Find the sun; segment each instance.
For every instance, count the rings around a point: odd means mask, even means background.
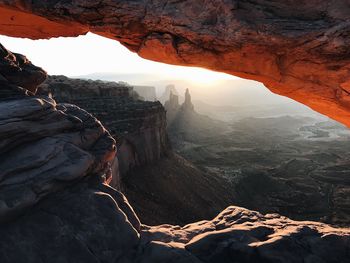
[[[193,84],[197,84],[203,86],[212,86],[215,84],[219,83],[220,81],[232,79],[236,79],[237,77],[228,74],[222,73],[217,72],[201,68],[193,67],[172,66],[172,77],[175,78],[185,80],[190,82]]]

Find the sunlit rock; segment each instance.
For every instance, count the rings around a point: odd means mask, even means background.
[[[192,0],[188,1],[107,1],[13,1],[1,0],[0,5],[0,33],[18,37],[28,37],[34,39],[62,36],[76,36],[89,31],[119,41],[132,51],[144,58],[171,64],[202,67],[231,74],[261,82],[274,92],[295,99],[319,112],[350,126],[349,86],[350,76],[349,66],[350,56],[348,51],[349,41],[349,22],[350,6],[347,0],[325,1],[290,1],[280,2],[256,0],[230,1],[225,0],[207,1]]]

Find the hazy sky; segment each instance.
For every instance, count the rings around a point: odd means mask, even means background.
[[[8,37],[0,35],[0,42],[11,51],[25,55],[36,65],[42,67],[51,75],[82,76],[97,73],[89,78],[96,79],[100,78],[108,80],[123,81],[138,85],[150,85],[155,86],[158,94],[162,93],[165,86],[170,83],[176,83],[176,87],[180,92],[189,87],[194,99],[199,99],[215,105],[235,103],[252,105],[290,102],[290,100],[273,94],[261,84],[256,82],[243,80],[230,75],[198,68],[175,66],[151,61],[143,59],[128,50],[117,41],[105,38],[88,32],[88,35],[71,38],[53,38],[49,40],[34,40]],[[99,73],[112,73],[112,79],[108,79],[106,74]]]
[[[128,50],[116,41],[88,33],[87,35],[74,38],[56,38],[48,40],[32,40],[28,39],[12,38],[0,35],[0,41],[5,47],[11,51],[26,55],[34,64],[43,68],[50,74],[60,74],[68,76],[76,76],[99,72],[127,73],[140,74],[157,74],[163,78],[188,80],[202,84],[211,84],[217,80],[234,79],[235,77],[225,74],[198,68],[194,68],[175,66],[149,61],[141,58]]]

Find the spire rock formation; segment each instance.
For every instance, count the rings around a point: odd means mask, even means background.
[[[194,106],[192,102],[190,93],[188,88],[187,87],[185,94],[185,98],[184,102],[181,107],[182,110],[185,111],[194,111]]]

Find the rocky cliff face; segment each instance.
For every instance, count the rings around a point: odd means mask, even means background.
[[[143,100],[150,101],[155,101],[157,100],[156,91],[154,86],[146,86],[134,85],[133,88],[133,90],[143,98]]]
[[[44,81],[46,77],[46,72],[30,63],[30,61],[24,56],[20,54],[12,53],[0,44],[0,81],[6,84],[7,89],[3,88],[1,91],[1,98],[7,98],[11,97],[11,91],[10,85],[13,83],[12,90],[16,90],[20,93],[19,89],[23,91],[22,93],[35,93],[36,91],[37,85]]]
[[[118,160],[119,180],[117,173],[113,180],[113,186],[119,185],[121,179],[133,168],[154,163],[168,154],[171,149],[166,130],[166,118],[163,106],[158,102],[148,102],[135,99],[133,87],[123,83],[108,82],[76,79],[72,79],[62,76],[50,76],[39,88],[40,92],[46,94],[51,94],[59,102],[71,103],[87,110],[99,119],[109,130],[114,138],[116,138],[118,147]]]
[[[191,96],[189,90],[190,89],[186,89],[185,96],[185,100],[181,107],[181,110],[184,111],[188,112],[190,111],[194,111],[194,106],[192,102]]]
[[[134,97],[138,95],[134,92],[134,88],[124,83],[72,79],[62,76],[51,76],[39,87],[38,92],[46,95],[51,94],[57,101],[73,103],[82,108],[86,109],[99,119],[110,131],[112,136],[116,139],[118,152],[115,160],[111,163],[112,177],[110,185],[127,194],[135,209],[143,220],[149,224],[172,223],[188,223],[200,219],[211,218],[232,203],[229,192],[225,187],[224,182],[213,175],[205,174],[185,160],[173,153],[171,149],[166,128],[167,123],[163,106],[158,102],[145,102]],[[182,211],[181,215],[173,211]],[[197,193],[193,193],[193,189],[197,189]],[[217,194],[217,191],[224,193],[228,194]]]
[[[152,1],[148,0],[130,1],[77,1],[31,1],[27,0],[17,1],[1,0],[0,5],[0,33],[12,36],[29,37],[34,39],[58,36],[75,36],[90,31],[119,41],[133,52],[137,52],[141,57],[166,63],[191,66],[199,66],[262,82],[274,92],[287,96],[309,106],[314,109],[349,126],[350,122],[349,89],[350,85],[350,72],[349,68],[350,54],[348,50],[349,43],[350,3],[346,0],[335,0],[331,1],[309,0],[270,1],[262,0],[229,0]]]
[[[0,106],[0,153],[1,157],[0,170],[0,213],[2,221],[0,225],[0,260],[5,263],[22,262],[92,262],[123,262],[127,263],[152,262],[198,262],[231,262],[235,260],[242,262],[320,262],[348,263],[350,247],[350,229],[335,229],[323,224],[312,222],[298,222],[276,215],[266,215],[236,207],[229,207],[213,220],[199,222],[182,227],[167,225],[152,227],[141,225],[137,217],[122,194],[107,185],[110,180],[112,162],[116,153],[115,142],[109,133],[97,119],[79,107],[68,104],[58,104],[52,99],[45,96],[36,96],[17,84],[17,79],[3,77],[0,84],[1,95]],[[30,66],[34,75],[42,75],[43,71],[27,62],[22,69],[15,55],[1,47],[1,54],[8,54],[0,59],[2,65],[7,64],[2,60],[10,60],[7,66],[1,68],[1,75],[14,65],[18,67],[18,80],[26,75],[25,67]],[[37,78],[27,85],[35,90]]]

